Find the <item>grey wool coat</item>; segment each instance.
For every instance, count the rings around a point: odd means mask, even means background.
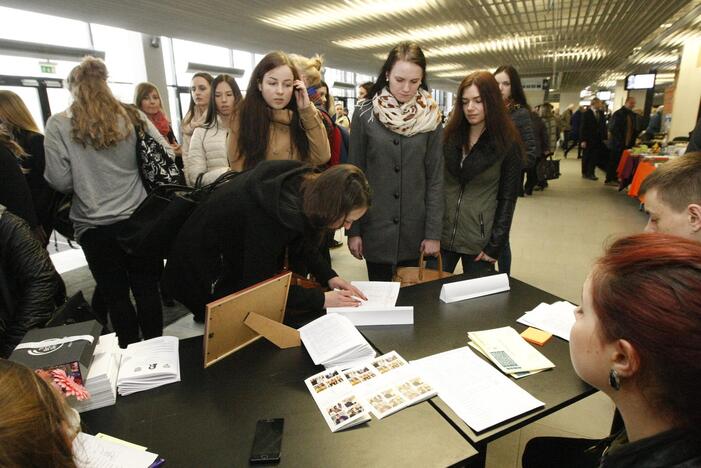
[[[444,207],[443,184],[442,125],[430,132],[417,134],[409,137],[395,133],[383,126],[373,114],[372,100],[366,100],[356,108],[351,126],[351,136],[348,162],[357,166],[366,174],[372,191],[372,204],[365,216],[351,227],[348,236],[361,235],[363,242],[363,254],[368,262],[395,264],[400,261],[418,259],[421,242],[425,239],[440,240]]]

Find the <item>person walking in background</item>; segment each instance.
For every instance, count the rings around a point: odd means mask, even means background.
[[[319,111],[311,102],[305,85],[288,55],[283,52],[277,51],[269,53],[257,64],[252,73],[244,100],[235,114],[232,122],[228,145],[228,158],[231,169],[235,171],[249,170],[262,161],[288,159],[299,160],[317,166],[326,164],[331,157],[328,137]]]
[[[605,184],[618,184],[617,168],[623,151],[634,146],[636,139],[636,130],[635,125],[636,117],[632,110],[635,106],[636,102],[635,97],[629,96],[622,107],[613,113],[609,127],[610,153],[606,173]]]
[[[602,111],[603,107],[602,101],[597,98],[592,99],[590,107],[582,114],[580,129],[580,145],[583,150],[583,154],[581,166],[582,177],[591,180],[598,180],[595,174],[596,163],[600,156],[606,149],[604,142],[606,138],[606,124],[604,115]]]
[[[134,106],[124,105],[114,97],[107,83],[108,72],[104,62],[93,57],[87,57],[69,73],[68,86],[74,101],[66,111],[53,115],[47,123],[45,140],[46,160],[45,178],[52,187],[62,193],[73,192],[70,217],[74,227],[76,239],[82,247],[89,267],[104,302],[109,308],[109,316],[122,348],[143,338],[148,339],[162,335],[163,320],[158,285],[162,262],[159,256],[135,256],[126,252],[118,240],[127,234],[128,219],[145,198],[147,194],[141,179],[136,156],[137,128],[145,131],[173,157],[172,148],[146,116]],[[130,289],[136,302],[136,312],[130,300]]]
[[[182,155],[182,147],[178,143],[169,120],[168,119],[163,108],[162,98],[158,89],[154,84],[147,82],[143,82],[138,84],[135,91],[134,104],[145,114],[171,146],[176,159],[176,163],[181,170],[183,168]]]
[[[443,152],[445,160],[445,206],[441,244],[444,271],[453,272],[458,261],[462,260],[463,272],[470,274],[482,275],[494,271],[494,264],[498,259],[508,238],[519,190],[522,164],[522,152],[517,131],[503,105],[501,93],[494,77],[487,71],[471,73],[461,83],[457,91],[458,101],[444,130]]]
[[[190,94],[191,98],[188,110],[181,124],[182,139],[181,152],[181,163],[183,168],[188,157],[189,151],[190,141],[195,129],[201,126],[207,118],[207,112],[210,102],[212,77],[209,73],[199,72],[194,74],[191,81]]]
[[[494,74],[510,116],[518,131],[521,143],[525,151],[525,158],[519,191],[519,196],[524,196],[524,177],[527,169],[535,169],[535,165],[538,155],[537,143],[530,111],[517,69],[510,65],[503,65],[496,69]],[[511,274],[511,251],[508,237],[499,256],[499,272]]]
[[[562,129],[562,145],[561,147],[563,151],[568,151],[569,145],[571,139],[571,135],[572,125],[571,121],[573,113],[574,105],[570,103],[560,116],[560,126]]]
[[[572,148],[577,147],[578,159],[581,159],[581,154],[582,148],[580,145],[580,134],[581,120],[582,114],[585,110],[583,106],[579,106],[576,111],[572,114],[571,123],[570,139],[571,139],[569,146],[565,149],[564,153],[564,157],[567,158],[567,154]]]
[[[201,126],[195,129],[190,142],[189,155],[186,161],[185,170],[186,180],[189,185],[205,185],[213,182],[221,175],[229,170],[227,154],[227,140],[231,123],[237,105],[242,98],[242,94],[234,78],[227,74],[223,74],[218,76],[213,80],[207,117]]]
[[[335,114],[336,118],[335,120],[336,124],[342,126],[346,128],[350,128],[350,123],[349,118],[345,116],[344,111],[344,107],[342,102],[338,102],[335,106]]]
[[[43,176],[45,165],[44,138],[26,106],[20,97],[11,91],[0,90],[0,124],[19,146],[16,156],[19,156],[19,162],[31,195],[31,199],[37,223],[35,233],[45,248],[54,226],[53,212],[60,195],[49,186]],[[9,183],[7,179],[2,183]]]
[[[426,59],[420,47],[416,43],[402,42],[390,51],[367,98],[357,106],[351,126],[351,140],[349,162],[359,167],[366,175],[373,190],[373,204],[367,215],[347,232],[349,249],[354,257],[365,260],[370,281],[391,281],[397,266],[416,265],[421,253],[431,257],[439,253],[443,212],[443,160],[441,152],[441,112],[430,94],[426,80]]]

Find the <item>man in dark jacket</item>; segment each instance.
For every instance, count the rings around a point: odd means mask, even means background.
[[[633,96],[629,96],[622,107],[612,114],[610,126],[610,139],[611,149],[607,169],[605,183],[617,183],[617,176],[616,171],[621,157],[622,151],[633,147],[636,139],[636,130],[635,126],[636,120],[636,116],[633,111],[635,107],[636,101]]]
[[[701,118],[697,122],[696,126],[690,135],[690,140],[686,149],[686,153],[696,152],[701,150]]]
[[[580,144],[583,150],[582,165],[582,177],[591,180],[599,180],[595,175],[595,168],[598,157],[606,148],[604,141],[606,138],[606,124],[604,115],[602,111],[603,107],[602,101],[595,97],[591,102],[590,106],[582,115],[580,131]]]
[[[7,358],[29,329],[42,326],[51,318],[57,307],[65,298],[59,275],[54,268],[47,252],[34,236],[27,223],[7,210],[0,204],[0,357]]]

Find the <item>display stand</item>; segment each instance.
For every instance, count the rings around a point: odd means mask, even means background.
[[[300,346],[299,332],[295,329],[282,324],[284,317],[286,305],[292,274],[288,272],[274,277],[245,289],[208,304],[205,324],[204,345],[204,367],[208,367],[223,358],[243,348],[263,336],[280,348]]]

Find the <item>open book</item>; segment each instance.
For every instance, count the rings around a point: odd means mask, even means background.
[[[413,324],[413,306],[396,306],[401,284],[399,282],[355,281],[350,283],[361,290],[368,300],[360,300],[361,304],[356,307],[333,307],[327,308],[327,314],[340,314],[350,319],[355,326]]]
[[[180,381],[179,345],[177,337],[169,336],[163,336],[129,345],[124,351],[117,381],[118,391],[122,396],[137,392],[151,389],[163,385]]]
[[[516,378],[524,377],[548,369],[556,367],[553,363],[527,342],[511,326],[494,329],[467,333],[468,337],[472,340],[471,345],[490,360],[503,372]]]
[[[329,314],[321,317],[300,328],[300,337],[315,365],[323,365],[327,368],[338,367],[343,368],[351,366],[355,363],[374,358],[377,354],[348,318],[337,314]]]

